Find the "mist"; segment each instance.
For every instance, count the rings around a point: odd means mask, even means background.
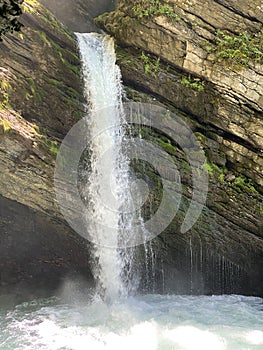
[[[118,1],[119,0],[54,0],[39,0],[44,5],[64,24],[73,31],[78,32],[82,32],[99,31],[93,22],[93,18],[104,12],[113,10]]]

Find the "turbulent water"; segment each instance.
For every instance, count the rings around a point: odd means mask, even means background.
[[[74,304],[65,304],[59,299],[54,298],[25,303],[10,309],[2,309],[0,321],[0,349],[56,350],[89,350],[116,350],[120,349],[131,350],[224,350],[258,350],[263,348],[263,304],[260,298],[237,296],[218,296],[206,297],[145,295],[118,301],[108,304],[99,299],[80,301]]]

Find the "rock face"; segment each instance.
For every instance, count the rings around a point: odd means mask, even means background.
[[[55,158],[60,141],[71,127],[83,114],[82,85],[79,72],[80,64],[75,39],[55,18],[49,11],[36,1],[24,1],[24,13],[21,20],[24,26],[21,34],[7,35],[0,45],[0,158],[0,238],[1,293],[5,292],[7,286],[37,286],[55,289],[61,281],[70,275],[82,275],[91,281],[90,260],[86,242],[78,237],[65,223],[56,204],[53,183],[53,177]]]
[[[85,32],[98,31],[98,29],[94,23],[93,18],[106,11],[113,10],[117,2],[116,0],[79,0],[75,1],[69,0],[41,0],[40,2],[48,8],[56,17],[59,20],[64,24],[70,29],[75,32]]]
[[[82,113],[81,109],[82,91],[79,75],[80,62],[78,57],[75,39],[59,23],[48,11],[37,2],[24,2],[24,14],[21,19],[24,26],[21,34],[7,36],[1,45],[1,52],[0,57],[2,69],[1,76],[4,82],[2,88],[8,99],[1,101],[4,105],[9,105],[21,113],[24,118],[35,123],[48,134],[59,137],[65,134]]]
[[[177,76],[161,73],[155,84],[149,84],[146,80],[144,88],[166,99],[176,107],[189,114],[194,115],[197,120],[207,128],[214,129],[214,133],[223,137],[218,143],[219,150],[225,154],[227,162],[231,163],[235,168],[255,180],[259,185],[263,186],[262,172],[263,168],[262,152],[263,144],[263,129],[262,114],[263,104],[262,65],[257,62],[248,62],[248,66],[237,68],[226,62],[217,62],[214,52],[209,51],[208,47],[216,40],[216,30],[227,30],[234,35],[245,32],[252,36],[259,33],[262,29],[262,16],[261,1],[254,2],[244,1],[236,8],[222,1],[175,1],[169,1],[178,17],[173,23],[168,17],[158,16],[151,19],[145,17],[137,19],[132,10],[136,2],[132,1],[120,2],[116,11],[99,19],[96,23],[101,23],[104,29],[114,36],[121,46],[137,48],[152,53],[178,72]],[[186,90],[184,85],[180,87],[182,74],[191,75],[195,79],[199,79],[204,82],[204,92],[197,94],[188,92],[187,100],[182,95],[182,90]],[[129,79],[128,75],[124,73],[124,79]],[[213,137],[217,142],[218,137]]]
[[[263,295],[262,273],[263,261],[263,217],[262,213],[263,173],[263,118],[262,43],[259,36],[262,32],[263,16],[261,1],[244,1],[238,4],[232,1],[195,0],[191,1],[172,0],[165,2],[169,8],[163,11],[163,2],[156,1],[155,5],[142,1],[125,0],[120,2],[114,12],[103,14],[95,22],[116,39],[118,46],[118,55],[124,82],[128,86],[127,93],[128,98],[162,104],[188,123],[202,144],[206,153],[210,178],[207,206],[196,225],[185,235],[180,234],[180,225],[189,205],[191,189],[191,178],[185,168],[182,154],[171,147],[171,140],[166,139],[165,144],[157,141],[164,136],[148,130],[144,131],[144,136],[157,143],[173,156],[181,174],[184,195],[179,212],[170,226],[152,243],[157,259],[158,290],[168,292],[178,291],[184,293],[188,291],[212,293],[228,292]],[[145,180],[152,178],[155,184],[161,182],[150,170]],[[252,50],[260,50],[258,56],[253,55]],[[240,51],[241,46],[246,48],[246,53]],[[239,41],[239,46],[233,45]]]

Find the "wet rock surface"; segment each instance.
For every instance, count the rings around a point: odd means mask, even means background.
[[[170,226],[157,238],[152,242],[157,261],[157,271],[154,278],[150,268],[145,266],[151,281],[158,275],[158,282],[155,287],[160,291],[186,293],[190,291],[194,293],[238,293],[263,295],[262,274],[263,255],[262,236],[263,232],[262,199],[263,174],[262,169],[263,130],[262,117],[262,61],[255,59],[248,59],[246,64],[239,64],[221,57],[221,53],[214,49],[221,31],[230,37],[239,37],[244,33],[254,39],[263,30],[261,2],[244,1],[238,4],[226,1],[173,1],[168,2],[178,17],[174,20],[162,15],[148,16],[142,15],[143,9],[140,1],[120,1],[115,11],[98,17],[96,23],[116,39],[118,58],[127,92],[128,99],[162,105],[187,122],[203,147],[207,158],[209,177],[209,189],[206,208],[193,228],[186,234],[180,233],[180,224],[185,216],[190,203],[192,190],[191,175],[187,169],[185,158],[176,144],[171,146],[173,140],[158,141],[164,136],[149,130],[143,130],[143,137],[156,143],[173,156],[175,162],[180,172],[184,195],[178,212]],[[151,203],[158,201],[160,179],[150,169],[144,180],[152,179],[156,187]],[[134,9],[134,5],[138,5],[136,15]]]
[[[168,1],[179,18],[172,21],[164,16],[147,17],[137,18],[132,11],[135,2],[129,1],[119,3],[115,12],[103,15],[97,19],[97,23],[109,33],[115,37],[120,46],[138,49],[137,53],[144,51],[154,55],[153,59],[158,58],[168,67],[167,72],[163,71],[154,79],[149,75],[149,81],[138,82],[139,76],[131,71],[134,67],[129,68],[128,63],[123,70],[124,80],[156,94],[167,100],[177,108],[193,116],[203,125],[203,133],[207,133],[207,129],[213,128],[216,132],[211,132],[211,136],[218,144],[218,149],[224,153],[228,162],[239,171],[251,178],[262,187],[263,183],[262,170],[263,127],[262,120],[262,98],[263,91],[262,78],[263,70],[259,61],[248,61],[247,66],[236,66],[235,63],[224,60],[219,61],[214,52],[208,48],[216,41],[216,30],[225,30],[232,35],[246,32],[249,36],[260,35],[262,28],[262,12],[259,1],[255,4],[245,0],[236,10],[234,6],[225,6],[224,2],[210,0],[205,2],[195,1],[175,1]],[[187,79],[203,83],[203,87],[194,91],[186,81],[182,85],[182,78],[184,74]],[[250,10],[250,17],[245,13]],[[219,140],[218,135],[223,137]]]
[[[55,160],[60,142],[71,127],[83,114],[82,83],[80,77],[80,63],[75,38],[46,8],[36,1],[30,2],[23,3],[24,13],[20,20],[24,26],[20,33],[7,35],[0,44],[0,72],[1,80],[0,91],[0,184],[0,264],[1,268],[0,293],[6,293],[9,287],[14,289],[29,288],[33,294],[35,289],[42,290],[55,290],[65,278],[76,278],[82,276],[91,281],[89,249],[86,241],[82,240],[65,222],[56,203],[53,181]]]

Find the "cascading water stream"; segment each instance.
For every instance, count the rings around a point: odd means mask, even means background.
[[[97,243],[94,248],[95,259],[98,263],[95,269],[95,276],[99,282],[99,286],[106,298],[114,299],[118,296],[127,294],[129,289],[128,282],[123,282],[123,271],[126,265],[131,265],[132,249],[118,249],[120,241],[125,239],[125,235],[132,227],[132,217],[120,215],[126,207],[132,206],[132,201],[129,191],[129,171],[128,162],[122,151],[122,141],[125,136],[124,117],[122,102],[122,95],[121,74],[116,62],[113,39],[109,37],[93,33],[83,34],[76,33],[82,61],[82,68],[85,87],[85,96],[88,103],[87,108],[90,137],[89,147],[91,154],[91,169],[85,191],[88,201],[87,228],[93,242]]]

